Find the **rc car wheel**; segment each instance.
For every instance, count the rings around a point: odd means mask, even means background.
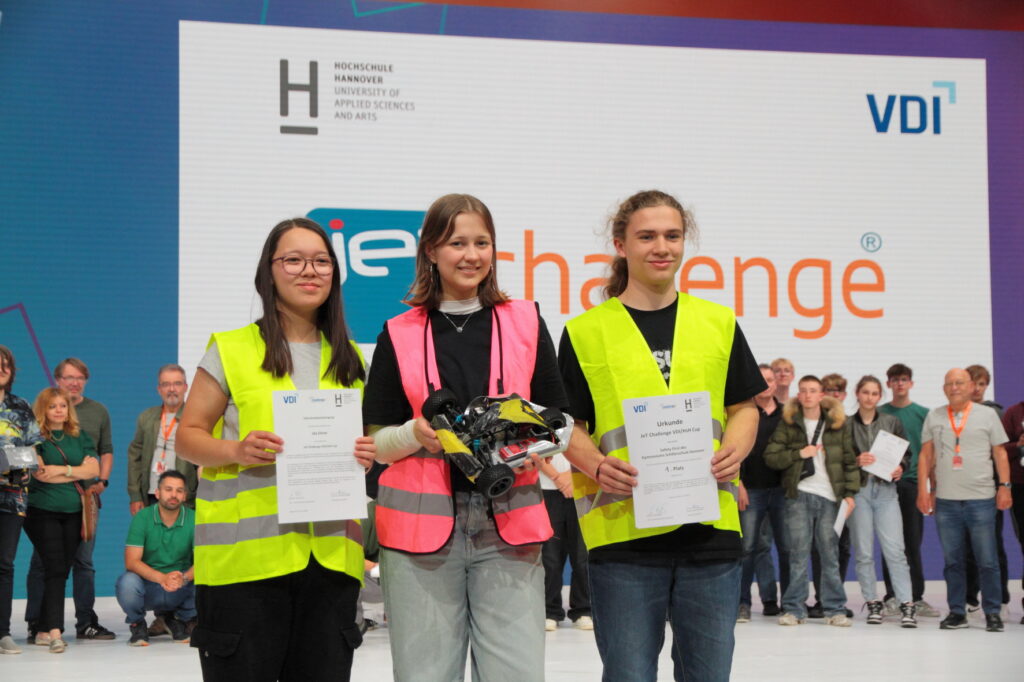
[[[557,408],[547,408],[539,413],[539,415],[551,429],[556,431],[565,427],[566,421],[563,412]]]
[[[451,389],[441,388],[430,394],[425,401],[422,408],[422,415],[429,423],[437,414],[443,414],[447,412],[457,411],[457,397]]]
[[[482,472],[476,481],[477,490],[488,498],[492,499],[505,493],[511,488],[514,482],[515,475],[511,468],[505,464],[497,464],[489,467]]]

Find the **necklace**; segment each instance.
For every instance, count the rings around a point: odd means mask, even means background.
[[[468,322],[477,311],[474,311],[468,315],[466,317],[463,321],[461,326],[456,324],[445,312],[439,311],[449,322],[457,332],[461,334]]]
[[[62,430],[60,437],[59,438],[55,437],[54,433],[55,432],[51,431],[51,440],[55,442],[61,442],[64,438],[64,434]]]

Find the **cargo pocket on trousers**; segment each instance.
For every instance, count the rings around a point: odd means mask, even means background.
[[[199,649],[202,657],[214,656],[220,658],[228,658],[235,654],[241,637],[241,633],[220,632],[197,626],[191,636],[191,647]]]
[[[359,648],[363,641],[363,637],[357,625],[353,624],[351,626],[342,628],[341,631],[343,638],[353,651]]]

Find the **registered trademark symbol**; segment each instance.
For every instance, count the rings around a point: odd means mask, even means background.
[[[865,232],[860,239],[860,243],[863,249],[868,252],[877,252],[882,246],[882,239],[880,235],[874,232]]]

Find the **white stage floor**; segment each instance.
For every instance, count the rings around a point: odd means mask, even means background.
[[[903,630],[894,622],[876,626],[865,625],[857,583],[846,583],[850,608],[857,612],[853,628],[830,627],[815,619],[797,627],[778,627],[775,618],[762,617],[755,590],[753,622],[736,626],[737,643],[732,680],[760,682],[814,680],[899,680],[903,682],[934,682],[942,680],[1020,680],[1024,672],[1024,645],[1019,578],[1011,589],[1010,615],[1004,633],[985,633],[983,620],[972,619],[970,630],[939,631],[937,618],[920,618],[917,630]],[[0,679],[5,680],[136,682],[140,679],[155,679],[164,682],[201,679],[197,652],[186,645],[174,644],[166,637],[154,638],[148,648],[127,647],[128,629],[114,597],[98,599],[97,608],[102,623],[119,634],[114,642],[77,641],[71,636],[66,653],[52,656],[44,647],[26,646],[24,624],[18,620],[24,611],[24,600],[14,600],[14,637],[25,651],[20,655],[0,656]],[[566,624],[547,636],[546,667],[548,681],[567,682],[599,680],[601,668],[592,632],[582,632]],[[359,681],[392,679],[387,628],[367,632],[363,646],[356,653],[352,679]],[[930,581],[925,596],[936,607],[944,610],[944,583]],[[659,680],[673,679],[668,645],[661,655]]]

